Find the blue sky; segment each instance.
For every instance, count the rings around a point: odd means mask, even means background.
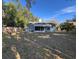
[[[36,2],[36,3],[32,5],[31,11],[33,14],[33,15],[41,18],[45,21],[50,21],[48,20],[55,19],[59,21],[59,22],[63,22],[64,20],[73,18],[75,15],[76,11],[75,10],[76,6],[74,5],[76,5],[76,1],[74,0],[35,0]],[[21,3],[24,7],[26,5],[25,0],[21,0]],[[10,0],[6,0],[4,1],[8,1]]]

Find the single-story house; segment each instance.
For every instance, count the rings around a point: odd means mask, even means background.
[[[54,32],[55,30],[55,24],[42,22],[38,22],[34,23],[29,23],[28,28],[27,27],[26,31],[31,32]]]

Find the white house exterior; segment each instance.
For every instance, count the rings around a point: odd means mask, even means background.
[[[27,27],[26,31],[31,32],[54,32],[55,28],[55,25],[53,24],[41,22],[37,22],[35,23],[29,23],[28,28]]]

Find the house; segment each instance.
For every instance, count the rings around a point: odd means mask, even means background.
[[[31,32],[54,32],[55,30],[55,24],[53,23],[39,22],[31,22],[30,24],[29,22],[28,29],[27,27],[26,31]]]

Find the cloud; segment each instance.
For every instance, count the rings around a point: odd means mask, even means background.
[[[53,18],[61,15],[64,14],[76,12],[76,6],[69,6],[71,7],[67,7],[61,10],[57,11],[58,13],[52,16],[51,18]]]
[[[70,6],[68,7],[67,7],[58,11],[56,11],[56,15],[55,13],[52,17],[48,18],[45,18],[45,22],[47,19],[47,21],[51,20],[49,21],[53,20],[56,20],[61,23],[61,22],[65,21],[65,18],[62,19],[64,20],[60,20],[60,19],[56,17],[66,14],[75,13],[76,11],[76,6]]]
[[[72,7],[68,7],[60,11],[63,13],[69,13],[76,12],[76,7],[74,6],[70,6]]]

